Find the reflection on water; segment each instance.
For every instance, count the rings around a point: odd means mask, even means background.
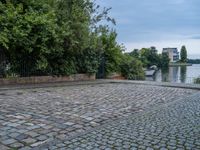
[[[181,66],[180,69],[180,79],[181,83],[185,83],[186,82],[186,78],[187,68],[186,66]]]
[[[182,83],[193,83],[194,79],[200,76],[200,65],[194,65],[192,66],[183,66],[171,67],[164,69],[158,71],[154,77],[149,77],[145,79],[148,80],[160,82],[165,82]]]

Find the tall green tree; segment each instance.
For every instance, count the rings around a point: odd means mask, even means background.
[[[56,12],[59,19],[59,24],[66,26],[69,31],[69,35],[64,38],[64,54],[62,60],[66,61],[67,58],[67,62],[71,62],[68,68],[71,66],[76,66],[70,70],[74,70],[79,73],[97,73],[100,58],[99,58],[102,53],[105,46],[105,42],[103,42],[102,35],[105,35],[105,32],[109,32],[109,29],[105,31],[102,31],[102,27],[100,22],[103,20],[110,21],[115,24],[114,19],[110,18],[108,15],[109,8],[107,9],[100,10],[100,6],[95,4],[94,1],[88,0],[70,0],[68,1],[64,0],[60,0],[56,5]]]
[[[181,61],[180,59],[181,62],[186,63],[187,61],[187,50],[185,46],[182,46],[180,56],[181,54]]]
[[[105,65],[105,69],[106,75],[110,75],[108,74],[115,72],[120,72],[120,66],[122,59],[122,54],[123,56],[122,50],[123,50],[122,46],[118,44],[116,40],[117,36],[116,32],[113,30],[109,31],[108,28],[104,27],[106,28],[102,28],[102,31],[100,36],[99,39],[102,45],[102,57],[104,57]]]
[[[160,67],[164,68],[168,68],[170,60],[168,54],[169,53],[163,53],[159,56],[161,57],[160,62]]]

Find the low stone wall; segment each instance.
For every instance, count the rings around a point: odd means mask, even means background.
[[[17,84],[31,84],[48,83],[60,82],[75,81],[91,81],[96,79],[96,75],[94,74],[95,75],[81,74],[74,74],[76,75],[64,76],[59,76],[61,77],[54,76],[56,77],[50,76],[36,76],[30,77],[8,78],[9,79],[5,78],[1,78],[0,81],[0,85],[4,85]]]
[[[107,79],[120,80],[125,80],[125,76],[124,78],[121,74],[117,73],[113,73],[109,75],[105,78]]]

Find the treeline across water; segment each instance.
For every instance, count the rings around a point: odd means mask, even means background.
[[[200,59],[188,59],[188,61],[186,62],[193,64],[200,64]]]

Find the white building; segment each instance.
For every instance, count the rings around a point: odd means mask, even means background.
[[[170,61],[171,62],[175,62],[179,61],[179,53],[177,48],[163,48],[163,53],[168,53],[168,54]]]

